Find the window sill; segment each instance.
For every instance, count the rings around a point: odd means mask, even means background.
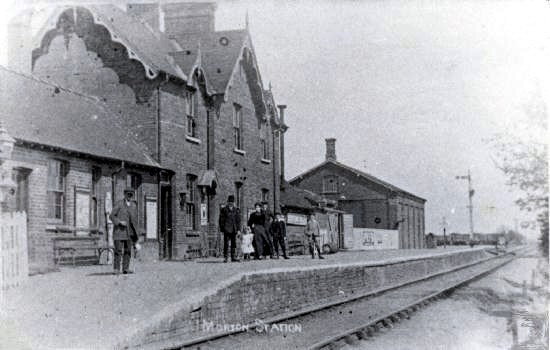
[[[189,142],[196,144],[201,144],[201,140],[197,138],[186,135],[186,140]]]
[[[235,148],[234,147],[233,152],[244,156],[246,155],[246,151],[239,149]]]
[[[263,158],[261,160],[262,163],[267,164],[271,164],[271,160]]]

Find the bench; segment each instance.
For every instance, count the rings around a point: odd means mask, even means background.
[[[114,254],[114,247],[110,246],[105,246],[99,245],[100,238],[87,236],[83,237],[73,236],[67,236],[65,237],[56,237],[53,239],[54,253],[54,261],[56,265],[68,260],[71,261],[74,267],[78,261],[79,264],[99,264],[102,255],[104,251],[112,251]],[[89,251],[89,255],[85,253]]]

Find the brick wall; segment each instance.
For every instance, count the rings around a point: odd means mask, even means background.
[[[73,236],[75,223],[75,189],[81,189],[85,191],[91,191],[92,185],[92,167],[97,167],[101,169],[101,177],[98,184],[97,194],[98,206],[98,225],[94,229],[93,235],[98,235],[105,244],[107,238],[106,233],[105,197],[107,192],[112,192],[112,174],[121,164],[84,159],[62,153],[20,146],[16,146],[13,155],[13,166],[30,170],[28,181],[28,252],[30,273],[35,273],[47,271],[54,269],[54,256],[52,239],[57,236]],[[47,192],[48,170],[48,162],[51,158],[64,161],[68,166],[65,189],[65,212],[63,220],[56,220],[48,217],[48,197]],[[129,168],[128,170],[138,173],[142,179],[142,185],[138,192],[140,199],[140,234],[144,236],[145,230],[144,221],[144,200],[145,196],[157,197],[156,175],[147,171]],[[122,191],[125,185],[125,178],[121,176],[116,187],[115,200],[122,198]],[[158,256],[158,243],[149,246],[152,256]]]
[[[200,203],[208,203],[213,207],[210,211],[209,224],[191,229],[185,225],[186,215],[179,205],[179,193],[186,193],[186,174],[198,176],[207,168],[207,109],[205,101],[199,98],[196,121],[197,141],[186,138],[186,121],[184,92],[194,89],[171,81],[165,83],[163,74],[153,80],[146,78],[143,66],[138,61],[128,59],[125,47],[111,40],[107,32],[95,24],[86,12],[78,10],[79,18],[74,32],[54,36],[46,52],[36,60],[33,73],[41,78],[82,93],[98,97],[137,140],[147,147],[149,154],[167,168],[175,172],[172,182],[172,221],[174,240],[173,257],[178,258],[189,258],[188,251],[202,245],[209,230],[216,233],[219,208],[235,190],[235,182],[243,182],[243,222],[248,208],[261,199],[262,188],[269,190],[269,201],[273,202],[274,195],[278,196],[278,186],[274,187],[272,133],[270,123],[265,123],[265,130],[269,162],[262,161],[262,150],[260,144],[260,126],[244,71],[239,70],[231,80],[227,96],[217,111],[211,110],[216,115],[214,135],[216,173],[219,177],[217,192],[210,200],[205,196],[197,195],[195,221],[200,222]],[[233,151],[233,103],[241,105],[243,109],[243,123],[244,155]],[[187,5],[183,4],[177,8],[189,12],[190,6],[208,20],[214,14],[210,4]],[[151,8],[137,5],[131,10],[137,13],[148,12]],[[166,25],[180,25],[178,18],[172,18]]]
[[[406,219],[399,224],[399,247],[403,249],[424,248],[424,203],[404,195],[392,195],[389,190],[375,183],[362,178],[333,164],[329,163],[315,171],[314,173],[293,182],[297,186],[322,194],[328,198],[339,201],[339,208],[346,212],[354,215],[354,227],[389,229],[395,229],[396,222],[402,218]],[[333,194],[329,193],[323,194],[323,179],[334,174],[338,182],[338,193]],[[375,223],[375,218],[380,218],[380,223]],[[342,196],[346,198],[341,200]]]
[[[179,193],[185,193],[189,196],[189,190],[187,186],[187,175],[192,175],[199,179],[201,173],[207,169],[207,128],[206,107],[200,93],[196,91],[198,101],[195,115],[196,131],[195,138],[186,137],[187,129],[187,119],[183,87],[171,83],[162,88],[160,101],[161,111],[161,164],[165,167],[172,169],[175,173],[172,180],[173,202],[172,224],[175,235],[173,256],[178,259],[189,257],[188,250],[200,245],[201,240],[207,233],[207,226],[200,226],[200,204],[207,201],[200,193],[199,188],[195,186],[195,216],[196,228],[186,225],[187,218],[185,208],[180,208],[179,201]]]
[[[228,195],[235,194],[235,182],[243,182],[243,203],[240,208],[245,221],[247,209],[253,208],[254,203],[261,200],[261,192],[263,188],[269,190],[269,201],[272,202],[274,190],[273,185],[273,172],[272,131],[268,121],[263,126],[267,135],[266,139],[269,151],[269,162],[262,161],[262,153],[260,133],[261,122],[256,115],[249,87],[244,72],[237,71],[230,82],[230,88],[226,97],[226,101],[220,106],[220,117],[217,121],[215,133],[216,145],[216,167],[218,174],[223,175],[216,198],[218,206],[226,201]],[[247,154],[241,154],[234,151],[233,132],[233,114],[234,102],[242,107],[243,125],[243,149]]]
[[[181,341],[212,334],[201,332],[203,322],[212,322],[216,325],[231,324],[252,324],[256,319],[265,320],[286,313],[360,294],[420,279],[432,274],[487,258],[487,254],[482,249],[473,251],[445,253],[430,257],[398,259],[375,263],[360,263],[345,265],[287,269],[282,272],[245,273],[241,276],[235,276],[232,281],[206,297],[197,305],[173,309],[170,313],[159,315],[151,325],[135,334],[123,345],[138,346],[144,344],[153,347],[157,341],[160,348],[163,341]]]

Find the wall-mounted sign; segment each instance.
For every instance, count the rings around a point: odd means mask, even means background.
[[[88,189],[75,188],[75,226],[77,230],[75,235],[88,235],[89,231],[88,230],[90,226],[90,193]]]
[[[146,239],[157,239],[157,203],[156,199],[146,198],[146,208],[145,206],[146,214]]]
[[[399,234],[397,230],[384,230],[380,229],[358,228],[353,228],[353,249],[356,250],[388,249],[398,249],[398,242]]]
[[[292,225],[305,226],[307,223],[307,219],[306,215],[301,214],[289,213],[287,215],[287,224]]]
[[[201,219],[201,226],[205,226],[208,224],[207,209],[207,204],[205,203],[201,203],[200,209]]]

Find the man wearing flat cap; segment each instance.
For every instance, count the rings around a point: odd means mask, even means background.
[[[224,234],[224,262],[228,262],[228,244],[231,243],[230,254],[232,263],[240,261],[235,257],[236,237],[240,233],[241,223],[240,209],[234,206],[235,199],[233,195],[229,195],[227,205],[220,209],[219,223],[219,227],[220,231]]]
[[[115,252],[114,255],[114,270],[117,275],[120,271],[121,256],[122,258],[122,270],[124,274],[133,273],[129,269],[132,247],[138,240],[137,229],[137,203],[133,200],[134,194],[134,190],[130,188],[126,188],[124,191],[124,198],[116,203],[110,215],[110,218],[114,226],[113,235]]]

